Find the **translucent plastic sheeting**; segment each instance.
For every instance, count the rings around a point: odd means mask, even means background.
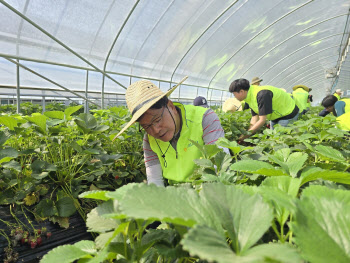
[[[210,100],[224,100],[231,96],[227,91],[232,80],[243,77],[249,79],[258,76],[264,79],[263,83],[290,90],[296,84],[303,84],[313,88],[314,98],[319,99],[335,86],[349,87],[348,72],[341,68],[338,76],[328,80],[325,76],[327,70],[334,68],[339,69],[340,58],[349,38],[349,0],[271,0],[265,1],[243,0],[190,0],[147,1],[113,0],[98,1],[90,0],[61,1],[49,0],[0,0],[0,56],[19,58],[21,62],[70,89],[86,91],[86,68],[101,72],[90,73],[88,85],[89,90],[102,91],[103,82],[105,92],[125,93],[125,89],[118,84],[126,87],[136,79],[145,78],[154,79],[162,89],[166,90],[188,74],[188,80],[172,94],[171,98],[189,99],[199,94]],[[44,87],[54,87],[21,69],[21,85]],[[6,63],[0,62],[0,71],[14,72],[11,74],[0,74],[0,84],[15,83],[15,66],[6,67]],[[111,77],[103,79],[101,71],[105,72]],[[24,59],[32,61],[24,63]],[[49,64],[62,64],[57,66]]]
[[[0,78],[1,80],[0,85],[12,85],[12,86],[16,85],[16,66],[12,63],[2,58],[0,58]]]

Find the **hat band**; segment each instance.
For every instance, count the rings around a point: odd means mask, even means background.
[[[133,115],[143,106],[152,100],[158,97],[156,96],[157,97],[153,97],[147,100],[142,102],[142,103],[139,104],[133,109],[132,114]]]

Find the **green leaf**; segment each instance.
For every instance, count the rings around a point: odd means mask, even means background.
[[[74,120],[75,122],[78,126],[84,133],[88,133],[92,132],[92,128],[93,129],[97,126],[97,122],[94,116],[90,114],[86,113],[81,113],[83,114],[79,114],[79,116],[75,119]]]
[[[10,147],[0,150],[0,163],[12,161],[11,160],[14,158],[18,157],[19,154],[17,150],[11,147]]]
[[[245,150],[252,149],[252,147],[245,147],[241,146],[235,141],[230,141],[223,137],[221,137],[216,141],[216,145],[226,148],[230,149],[233,153],[235,155],[236,155]]]
[[[38,126],[41,133],[46,134],[47,134],[47,126],[46,122],[47,118],[46,116],[39,114],[41,115],[37,115],[30,117],[25,117],[29,122],[33,123]]]
[[[337,150],[329,146],[319,145],[318,144],[315,148],[316,151],[323,156],[335,161],[339,162],[343,162],[346,160],[342,154]]]
[[[65,116],[64,112],[60,111],[46,111],[48,112],[44,112],[44,115],[50,118],[58,119],[63,120]]]
[[[209,216],[214,215],[215,221],[219,221],[223,227],[223,228],[228,230],[228,234],[232,241],[235,252],[239,253],[244,251],[256,243],[269,228],[273,217],[271,208],[267,204],[263,202],[260,195],[251,195],[246,193],[232,185],[225,186],[225,185],[219,183],[203,184],[203,190],[200,192],[201,202],[207,205],[208,209],[206,210]]]
[[[16,119],[8,116],[4,116],[0,117],[0,123],[4,125],[10,129],[10,130],[14,130],[15,127],[17,127],[18,123]]]
[[[105,131],[109,129],[110,127],[106,125],[101,125],[97,126],[97,127],[93,129],[94,133],[104,132]]]
[[[350,198],[350,192],[342,190],[335,190],[322,186],[310,186],[304,190],[301,200],[300,199],[295,216],[295,221],[292,225],[292,229],[295,236],[294,240],[300,248],[305,259],[310,262],[324,263],[333,262],[341,263],[350,262]]]
[[[194,163],[201,167],[208,168],[210,168],[214,167],[212,162],[210,160],[206,159],[196,159],[195,158]]]
[[[39,202],[39,203],[36,207],[36,213],[40,216],[46,218],[44,217],[49,217],[57,214],[57,209],[54,205],[54,203],[52,200],[48,199],[44,199]]]
[[[192,256],[198,255],[202,259],[210,262],[227,263],[238,262],[237,257],[226,242],[226,238],[214,230],[206,226],[198,226],[198,225],[191,229],[190,229],[181,242],[185,250],[189,251]]]
[[[235,246],[236,251],[244,251],[257,242],[270,226],[273,217],[272,210],[268,205],[264,203],[259,195],[249,195],[232,185],[225,185],[217,183],[209,183],[203,185],[203,189],[199,194],[194,190],[190,188],[180,187],[171,187],[163,188],[152,185],[135,185],[125,192],[124,197],[119,202],[121,212],[130,217],[138,219],[151,220],[159,220],[187,226],[193,226],[197,224],[205,225],[217,231],[224,238],[226,229]]]
[[[112,230],[118,227],[118,223],[115,219],[107,218],[103,217],[103,215],[112,213],[114,212],[113,207],[113,203],[111,202],[106,202],[93,209],[87,216],[86,224],[89,229],[93,232],[97,232],[100,233]]]
[[[263,196],[265,201],[273,205],[275,209],[276,218],[281,225],[285,224],[288,218],[290,213],[295,211],[296,207],[295,203],[297,195],[299,191],[300,183],[299,179],[292,178],[288,176],[280,176],[278,177],[270,177],[265,179],[259,187],[259,193]]]
[[[57,167],[55,165],[47,163],[46,161],[39,160],[35,160],[31,165],[31,167],[33,171],[32,176],[37,179],[41,179],[47,176],[49,171],[56,171],[57,169]]]
[[[80,106],[72,106],[65,109],[64,113],[66,117],[66,119],[70,119],[68,117],[72,115],[73,113],[77,111],[81,108],[82,108],[82,105],[78,105]]]
[[[67,197],[63,197],[58,200],[55,205],[56,205],[58,211],[58,215],[61,217],[68,217],[72,215],[76,212],[76,208],[72,199],[73,198]]]
[[[79,195],[79,198],[83,198],[96,199],[106,201],[110,199],[110,198],[106,196],[106,193],[108,193],[111,191],[87,191],[89,192],[85,192]]]
[[[92,154],[100,154],[100,151],[96,150],[98,149],[94,149],[88,148],[90,149],[86,149],[81,153]]]
[[[157,242],[163,241],[169,243],[167,244],[171,244],[174,240],[175,239],[177,234],[175,230],[173,229],[150,229],[147,234],[143,236],[141,242],[143,246],[147,245],[151,245],[150,246]]]
[[[19,172],[21,172],[22,171],[22,167],[21,167],[20,163],[16,162],[18,161],[11,160],[11,161],[3,165],[3,167],[13,169]]]
[[[10,137],[7,135],[2,131],[0,131],[0,146],[4,144]]]
[[[282,170],[275,167],[268,163],[260,161],[254,160],[242,160],[231,165],[230,169],[236,171],[244,172],[248,173],[257,174],[268,176],[273,176],[288,175]]]
[[[275,244],[269,243],[271,244],[264,244],[254,247],[246,252],[242,256],[243,262],[269,263],[273,262],[286,263],[300,263],[304,262],[299,254],[296,249],[284,244]]]
[[[274,155],[267,154],[270,160],[280,165],[285,172],[293,177],[296,177],[298,173],[303,166],[308,157],[308,155],[304,153],[299,152],[295,152],[291,154],[290,155],[291,150],[288,148],[278,150]]]
[[[93,254],[97,252],[96,247],[94,242],[89,240],[84,240],[80,241],[74,244],[74,246],[80,249],[85,252],[92,254]]]
[[[84,251],[79,248],[74,246],[75,245],[65,245],[55,248],[50,251],[45,255],[43,257],[40,261],[40,263],[69,263],[81,258],[90,254],[89,252]]]
[[[319,179],[327,180],[339,183],[348,184],[350,184],[350,173],[346,172],[342,172],[334,170],[325,170],[318,167],[306,167],[308,168],[304,169],[301,175],[301,181],[300,185],[303,185],[308,182]]]
[[[304,153],[298,152],[294,152],[289,156],[286,164],[287,164],[289,172],[292,177],[296,177],[298,172],[300,171],[306,161],[308,157],[308,155]]]

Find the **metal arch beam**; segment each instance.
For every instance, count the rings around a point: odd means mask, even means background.
[[[305,48],[310,46],[315,43],[319,42],[319,41],[327,39],[340,35],[344,34],[342,33],[337,33],[339,34],[334,34],[329,36],[318,39],[306,45],[302,46],[302,47],[297,49],[285,56],[281,59],[279,60],[266,70],[261,74],[261,77],[265,75],[268,72],[274,67],[287,58],[288,58],[294,54]]]
[[[90,70],[88,71],[98,72],[97,70],[86,67],[75,66],[66,64],[55,63],[46,61],[33,59],[24,57],[16,56],[0,53],[0,57],[4,58],[17,59],[25,61],[35,62],[38,63],[47,64],[57,66],[66,67],[76,69],[85,70],[83,71]],[[172,83],[168,80],[159,79],[155,78],[151,78],[121,73],[110,71],[106,71],[106,73],[129,77],[140,78],[147,79],[153,81],[159,81],[167,83]],[[208,88],[208,86],[185,84],[188,86],[195,87]],[[210,89],[214,89],[216,88],[212,88]]]
[[[308,70],[304,71],[298,75],[298,80],[295,81],[293,78],[293,80],[289,80],[288,83],[293,82],[291,83],[295,82],[293,83],[299,83],[302,78],[304,77],[303,74],[306,74],[311,72],[315,72],[315,70],[320,70],[320,65],[316,65],[318,66],[313,67]],[[286,84],[282,86],[284,88],[293,86],[296,84]],[[321,70],[323,70],[324,72],[324,70],[321,66]]]
[[[311,73],[304,76],[300,78],[301,83],[305,78],[306,78],[310,76],[312,76],[317,73],[318,75],[321,71],[323,74],[324,70],[322,69],[317,71],[311,72]]]
[[[155,65],[157,65],[159,61],[163,56],[163,54],[167,51],[163,51],[162,53],[154,64]],[[182,25],[181,29],[177,31],[181,31],[185,26],[186,25]],[[201,8],[203,9],[203,10],[202,14],[208,7],[206,7],[206,9]],[[177,38],[175,37],[173,37],[171,41],[172,41]],[[154,66],[152,70],[152,73],[153,71],[155,67],[156,66]],[[162,70],[164,69],[164,65],[163,64]],[[190,19],[187,19],[188,22]]]
[[[110,55],[121,33],[129,19],[139,2],[141,0],[137,0],[134,5],[132,9],[130,11],[128,15],[118,32],[113,42],[105,59],[104,67],[103,68],[103,72],[105,72]],[[102,100],[101,108],[104,109],[104,91],[105,75],[103,75],[102,82],[101,100]],[[125,89],[127,88],[125,87],[124,87]]]
[[[49,91],[55,91],[62,92],[62,90],[60,89],[56,89],[40,87],[33,87],[21,86],[21,90],[35,90],[44,91],[42,90]],[[0,89],[4,88],[5,89],[16,89],[16,86],[10,85],[0,85]],[[126,95],[123,93],[117,93],[111,92],[107,92],[104,94],[113,95]],[[86,91],[82,90],[69,90],[69,92],[73,91],[79,93],[83,93]],[[100,94],[100,92],[98,91],[89,91],[88,93],[96,94]]]
[[[100,32],[106,20],[109,15],[111,10],[112,10],[112,6],[114,5],[116,0],[113,0],[113,1],[110,5],[107,12],[104,17],[95,35],[95,37],[92,43],[89,53],[88,57],[90,58],[92,52],[93,46],[94,46]]]
[[[342,16],[348,15],[348,13],[344,14],[332,17],[317,23],[300,31],[289,37],[272,48],[265,53],[251,64],[246,70],[246,71],[241,74],[241,78],[242,77],[257,63],[267,55],[278,47],[296,36],[312,28],[321,24],[329,21]]]
[[[59,87],[66,91],[71,93],[83,99],[88,101],[93,104],[94,104],[99,107],[101,106],[91,101],[77,93],[72,91],[57,83],[40,74],[33,70],[32,70],[18,62],[15,61],[7,58],[7,60],[19,66],[36,75]]]
[[[331,56],[327,56],[322,58],[318,58],[317,60],[313,60],[312,62],[308,63],[301,67],[289,74],[289,75],[295,73],[295,72],[300,70],[316,62],[319,62],[321,60],[332,57],[339,56],[337,55],[329,55]],[[282,81],[286,81],[283,77],[282,80],[275,83],[274,85],[279,86],[279,83]],[[293,80],[298,76],[301,74],[298,74],[297,76],[293,78]],[[288,83],[292,80],[287,80],[287,84]],[[283,84],[282,86],[284,86]]]
[[[275,86],[279,87],[279,86],[283,87],[291,85],[290,83],[292,82],[296,82],[300,81],[297,79],[304,73],[308,71],[304,71],[302,72],[297,74],[293,77],[289,79],[285,78],[282,78],[280,82],[283,81],[284,81],[284,84],[282,85],[276,84],[279,82],[274,83]],[[319,61],[320,60],[315,60],[307,64],[300,68],[298,68],[298,72],[302,70],[305,67],[307,67],[314,63]],[[337,55],[334,55],[325,57],[326,58],[330,57],[334,57]],[[316,67],[323,66],[318,64],[317,65]],[[297,71],[295,71],[290,74],[289,75],[289,76],[294,73]],[[315,67],[311,68],[314,69]]]
[[[172,6],[175,0],[172,0],[170,4],[169,3],[166,9],[163,13],[159,18],[155,24],[155,25],[152,29],[148,34],[144,41],[143,42],[137,53],[134,58],[131,64],[131,75],[132,73],[134,68],[134,64],[136,59],[144,46],[147,41],[155,29],[158,25],[159,23],[165,15],[168,10],[169,10],[170,6]]]
[[[239,52],[252,41],[257,37],[275,24],[277,23],[286,17],[299,9],[312,2],[314,1],[312,0],[309,1],[301,5],[287,13],[279,18],[263,29],[251,38],[246,42],[231,56],[226,61],[217,71],[211,79],[208,85],[208,87],[209,87],[216,76],[229,61]]]
[[[125,89],[126,89],[126,87],[110,76],[106,73],[90,62],[76,52],[59,40],[35,23],[27,17],[14,8],[3,0],[0,0],[0,4],[1,3],[16,14],[36,28],[47,36],[54,41],[63,47],[77,57],[105,76],[107,77]]]
[[[329,49],[338,47],[338,45],[335,45],[321,50],[319,50],[316,52],[311,54],[296,62],[287,67],[283,70],[270,80],[271,83],[273,80],[284,72],[291,67],[294,66],[300,62],[314,55],[322,52]]]
[[[206,28],[194,42],[189,48],[185,54],[183,56],[179,62],[176,66],[171,76],[171,81],[172,83],[173,77],[177,69],[182,62],[195,45],[201,38],[216,22],[234,5],[239,1],[237,0],[236,0],[223,11],[220,15],[216,17],[212,23]],[[231,14],[230,18],[232,16]]]

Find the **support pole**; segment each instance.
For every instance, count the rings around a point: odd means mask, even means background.
[[[21,113],[20,112],[20,85],[19,66],[17,63],[16,67],[16,71],[17,83],[17,88],[16,86],[17,90],[17,114]],[[19,62],[19,60],[16,61]]]
[[[85,95],[86,99],[85,102],[84,113],[88,113],[89,111],[89,106],[87,98],[88,98],[88,86],[89,76],[89,72],[87,69],[86,80],[86,88]]]

